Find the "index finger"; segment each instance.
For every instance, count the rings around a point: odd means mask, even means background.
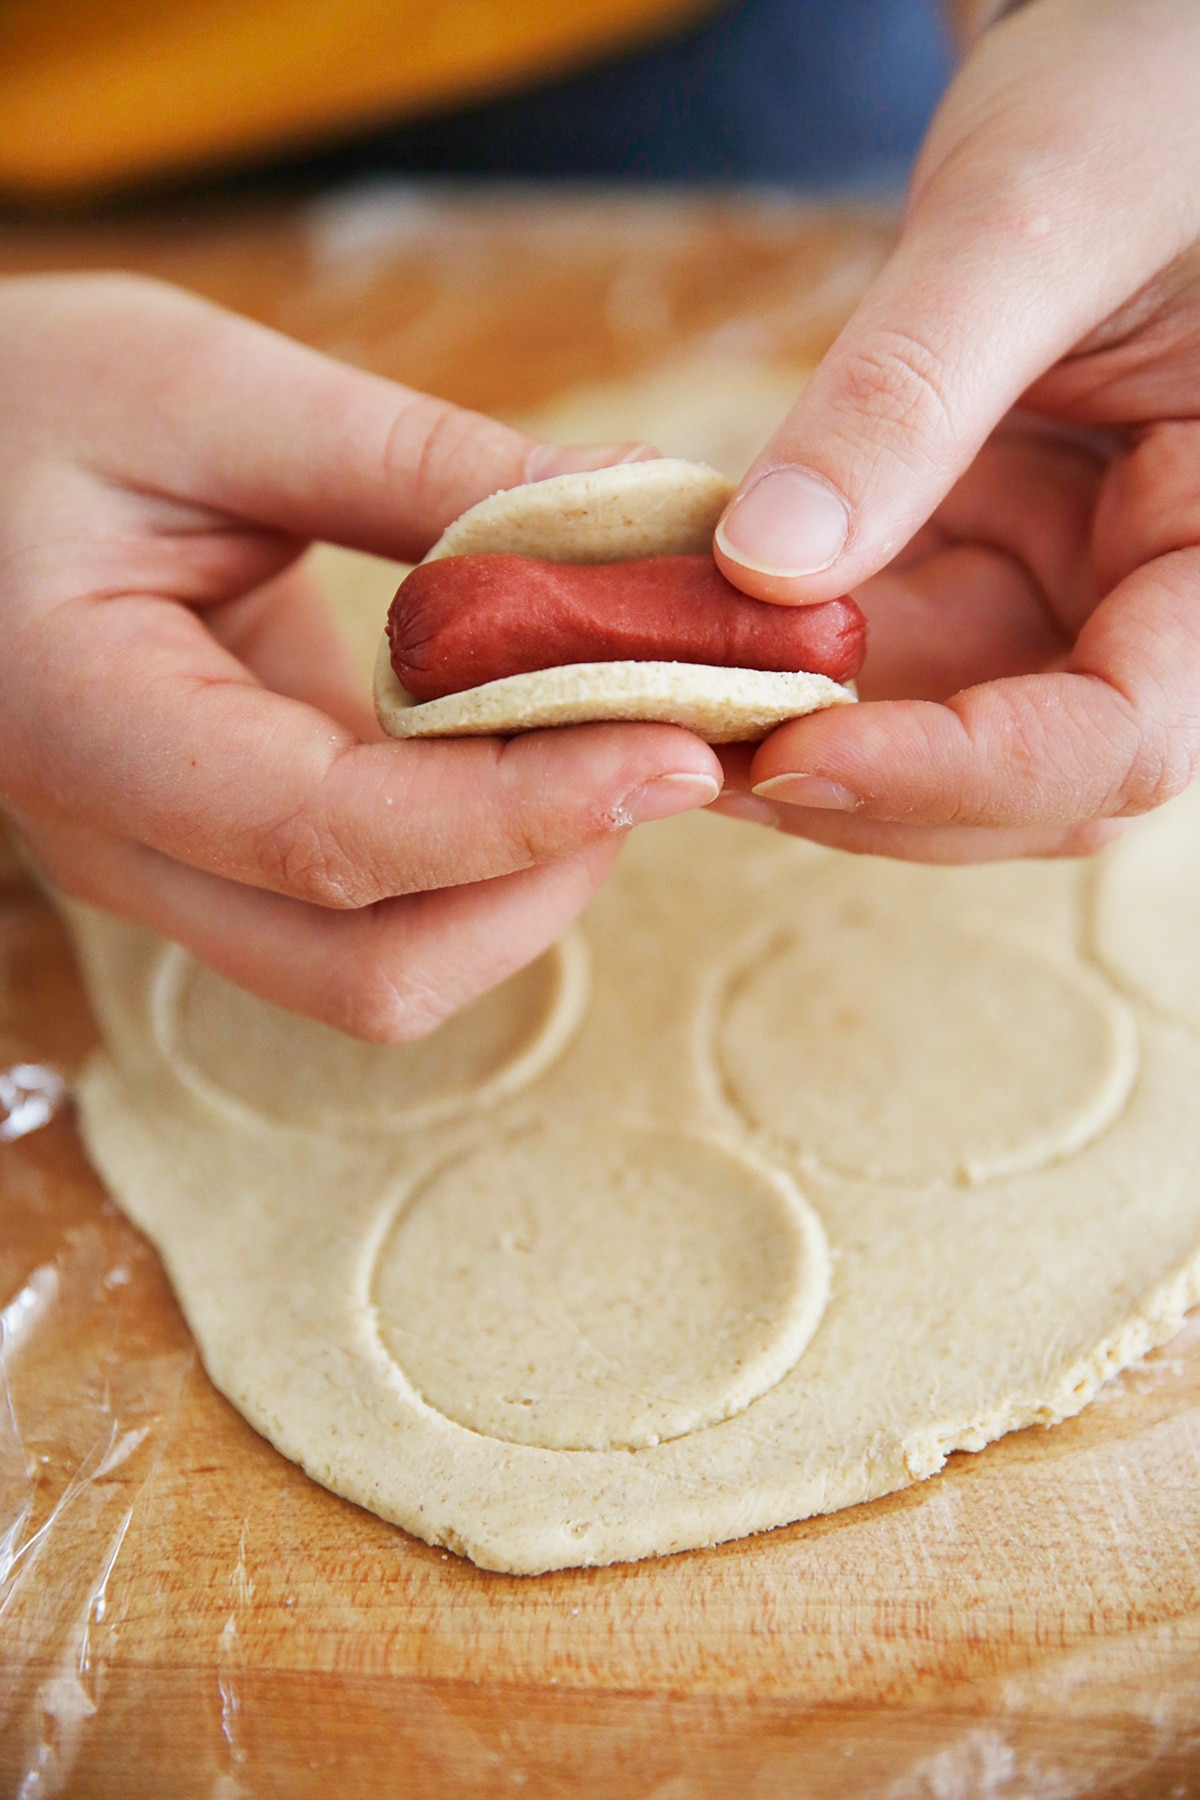
[[[715,552],[726,577],[753,596],[786,604],[813,604],[853,589],[885,566],[932,513],[1021,394],[1189,244],[1198,226],[1192,186],[1155,205],[1145,196],[1164,193],[1163,168],[1187,167],[1200,149],[1200,112],[1194,102],[1194,67],[1200,48],[1200,10],[1160,0],[1133,9],[1068,1],[1027,9],[978,44],[944,99],[921,155],[900,244],[776,434],[748,472],[716,531]]]
[[[64,434],[69,454],[90,456],[91,466],[116,483],[193,501],[294,537],[346,544],[399,560],[415,560],[466,507],[498,489],[647,453],[640,445],[560,447],[322,354],[285,336],[165,284],[127,276],[34,277],[10,284],[4,296],[5,320],[19,319],[21,356],[3,370],[6,387],[19,402],[23,383],[38,389],[27,409],[37,431]],[[65,376],[70,388],[60,407],[46,405],[46,392],[61,389]]]
[[[151,846],[192,867],[329,907],[359,907],[386,897],[482,880],[571,855],[636,823],[710,802],[719,792],[721,768],[711,748],[689,733],[667,725],[590,726],[513,739],[366,743],[310,705],[267,691],[182,607],[143,596],[67,601],[15,624],[10,657],[0,664],[0,762],[10,803],[26,816],[89,827]]]

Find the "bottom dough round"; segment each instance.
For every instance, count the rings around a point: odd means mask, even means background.
[[[821,1226],[788,1178],[717,1145],[678,1133],[583,1129],[493,1143],[440,1170],[410,1199],[382,1247],[372,1291],[381,1340],[425,1402],[452,1420],[494,1438],[551,1449],[635,1449],[679,1436],[733,1415],[776,1383],[800,1357],[820,1319],[828,1293],[828,1254]]]
[[[411,1110],[415,1065],[386,1113],[387,1050],[364,1076],[371,1130],[289,1117],[294,1078],[277,1049],[279,1020],[205,976],[203,1005],[188,1016],[190,1067],[216,1070],[231,1018],[264,1068],[240,1113],[181,1070],[153,1026],[168,947],[139,929],[72,908],[74,932],[106,1042],[79,1089],[86,1144],[121,1205],[158,1245],[214,1382],[272,1442],[334,1491],[489,1568],[526,1573],[693,1548],[858,1503],[935,1473],[950,1452],[1079,1411],[1105,1379],[1171,1335],[1196,1297],[1200,1252],[1200,1028],[1117,986],[1091,959],[1095,881],[1069,862],[952,870],[839,856],[729,821],[698,816],[635,832],[612,879],[583,918],[592,980],[573,1032],[559,1032],[522,1085],[498,1089],[486,1058],[432,1116]],[[1145,882],[1125,880],[1136,831],[1100,867],[1107,954],[1138,939],[1133,909],[1168,921],[1196,858],[1156,845]],[[870,1126],[873,1055],[895,1062],[895,1091],[921,1098],[922,1070],[935,1069],[958,1110],[946,1128],[923,1102]],[[488,1011],[529,1022],[529,990],[519,979]],[[899,1012],[877,991],[918,944],[921,965],[898,974]],[[1153,828],[1195,838],[1200,822],[1186,807]],[[1040,1046],[1051,1054],[1043,1082],[1028,1078]],[[432,1070],[445,1064],[436,1036],[426,1049]],[[824,1239],[833,1275],[823,1312]],[[871,1054],[842,1055],[837,1034]],[[871,978],[856,989],[850,958]]]
[[[396,738],[498,735],[590,722],[635,721],[669,723],[689,729],[711,744],[758,741],[787,721],[830,706],[854,703],[855,691],[820,674],[751,670],[682,663],[625,661],[572,664],[502,678],[437,700],[414,704],[393,674],[386,639],[381,647],[375,694],[378,714],[388,733]]]

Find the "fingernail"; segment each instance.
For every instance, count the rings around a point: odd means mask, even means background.
[[[713,811],[725,816],[776,829],[783,823],[779,808],[753,795],[739,792],[723,793],[713,806]]]
[[[825,810],[849,812],[858,810],[863,804],[862,798],[844,785],[818,776],[800,773],[787,773],[757,783],[753,790],[754,795],[776,802]]]
[[[845,544],[849,528],[849,511],[843,499],[825,482],[800,469],[788,467],[768,471],[752,488],[735,500],[716,530],[717,545],[731,558],[759,572],[785,577],[805,576],[825,570],[836,561]]]
[[[632,462],[656,459],[661,455],[653,446],[644,443],[621,442],[608,444],[560,445],[549,443],[538,443],[531,447],[525,458],[525,479],[533,482],[564,474],[585,472]]]
[[[616,812],[616,823],[621,826],[648,823],[711,804],[720,792],[720,785],[713,777],[691,772],[680,772],[663,775],[631,792]]]

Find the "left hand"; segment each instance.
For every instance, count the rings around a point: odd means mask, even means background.
[[[784,604],[810,604],[853,589],[871,620],[871,651],[858,687],[867,704],[799,719],[728,762],[732,791],[717,806],[850,849],[935,861],[1085,852],[1186,785],[1200,764],[1200,189],[1199,10],[1192,0],[1036,0],[983,39],[953,85],[922,152],[899,248],[780,431],[745,479],[717,537],[720,566],[744,591]]]
[[[620,460],[622,446],[559,448],[347,366],[164,285],[118,276],[63,275],[0,280],[0,799],[38,867],[64,894],[156,929],[259,997],[379,1043],[415,1039],[553,944],[603,880],[630,825],[704,805],[719,790],[717,758],[694,734],[663,724],[588,725],[515,737],[383,742],[350,663],[297,558],[314,537],[414,561],[464,509],[500,487]]]

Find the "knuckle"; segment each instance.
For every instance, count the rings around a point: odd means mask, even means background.
[[[840,368],[844,409],[889,428],[889,434],[904,445],[905,462],[911,460],[913,450],[929,464],[938,460],[938,451],[954,428],[950,375],[942,356],[915,336],[898,331],[878,332],[849,351]]]
[[[983,770],[1007,769],[1016,801],[1023,795],[1041,795],[1050,803],[1067,830],[1066,842],[1073,846],[1078,832],[1082,848],[1065,853],[1086,855],[1099,846],[1105,822],[1149,813],[1184,790],[1192,778],[1200,745],[1200,715],[1190,728],[1168,727],[1169,710],[1140,705],[1104,677],[1093,676],[1064,683],[1052,675],[1043,683],[1027,678],[1010,688],[1002,715],[991,720],[987,740],[977,744]],[[955,823],[981,822],[967,810]]]
[[[1108,683],[1108,692],[1115,704],[1110,710],[1110,748],[1117,771],[1103,811],[1109,817],[1130,818],[1150,812],[1182,793],[1194,777],[1200,757],[1200,706],[1194,706],[1182,718],[1162,689],[1150,689],[1135,700]]]
[[[385,1047],[416,1043],[436,1030],[454,1009],[453,1003],[414,976],[407,980],[377,966],[357,972],[352,979],[338,987],[327,1021],[352,1038]]]
[[[165,305],[177,307],[190,298],[180,288],[165,280],[143,273],[116,268],[92,270],[72,275],[67,282],[60,276],[34,276],[45,293],[48,284],[57,289],[57,295],[71,306],[88,308],[93,326],[106,324],[109,319],[119,320],[133,309],[153,308],[160,312]],[[30,298],[39,298],[34,289]]]
[[[382,455],[382,473],[385,491],[393,491],[401,483],[414,497],[415,506],[432,518],[453,517],[454,507],[449,503],[465,461],[470,463],[474,439],[482,431],[503,429],[464,409],[414,394],[400,403],[386,435]]]
[[[1190,783],[1194,769],[1194,759],[1183,745],[1173,743],[1169,735],[1156,732],[1152,737],[1142,737],[1136,745],[1114,793],[1109,811],[1117,818],[1135,817],[1154,810],[1180,794]]]
[[[301,811],[275,821],[255,834],[251,852],[254,865],[267,888],[324,908],[347,910],[364,906],[373,896],[366,892],[365,872],[339,842],[329,826]]]
[[[582,846],[589,838],[604,836],[612,830],[616,820],[604,814],[580,823],[578,797],[560,775],[556,779],[551,759],[560,746],[516,737],[499,745],[496,774],[505,798],[501,813],[504,846],[503,863],[505,871],[539,866]]]
[[[509,854],[507,860],[513,870],[539,866],[563,854],[567,846],[563,841],[563,831],[551,829],[549,820],[536,805],[518,807],[510,820],[508,832]]]

